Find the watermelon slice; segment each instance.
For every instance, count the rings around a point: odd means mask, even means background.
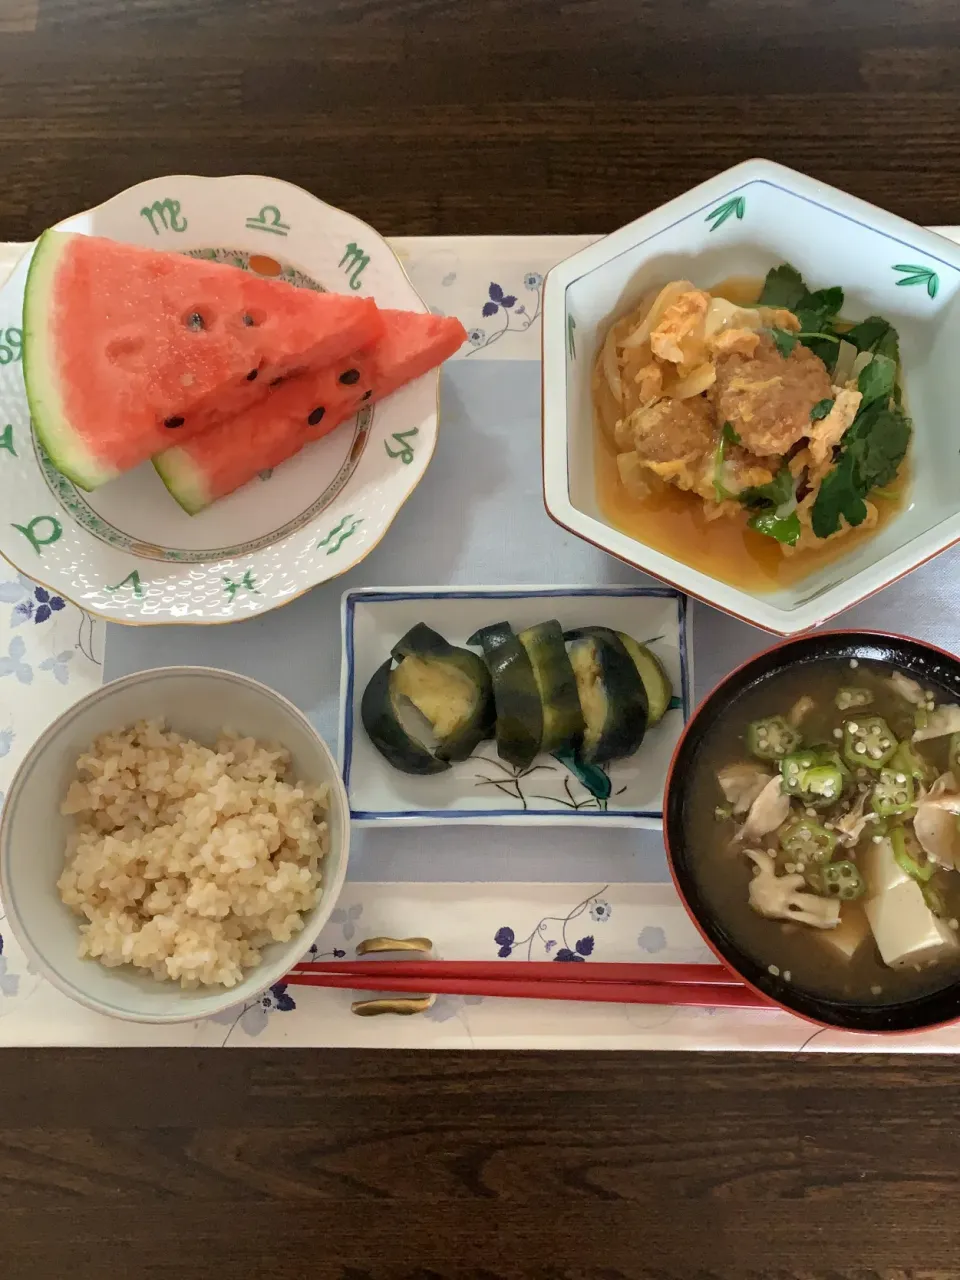
[[[407,382],[429,371],[455,352],[467,336],[459,320],[426,314],[383,310],[384,333],[375,346],[321,372],[296,376],[269,397],[232,420],[167,450],[154,459],[154,465],[171,494],[188,513],[194,514],[253,479],[260,471],[277,466],[309,443],[326,435],[362,406],[382,399]]]
[[[238,413],[268,395],[269,383],[294,371],[319,368],[372,342],[383,330],[374,301],[315,292],[255,276],[235,267],[87,236],[48,231],[40,238],[30,268],[24,300],[24,377],[35,430],[57,468],[85,490],[95,488],[167,447],[173,437],[184,440]]]

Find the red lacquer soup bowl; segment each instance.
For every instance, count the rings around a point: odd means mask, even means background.
[[[861,1003],[812,994],[788,983],[745,952],[713,911],[702,892],[693,868],[698,851],[685,839],[685,810],[702,748],[716,726],[735,712],[733,705],[745,692],[798,666],[830,662],[872,662],[895,668],[925,685],[937,686],[946,700],[960,702],[960,658],[916,639],[865,631],[811,632],[767,649],[727,676],[699,705],[679,741],[668,774],[664,802],[664,835],[671,875],[689,915],[712,950],[726,966],[738,974],[744,982],[780,1007],[822,1026],[872,1033],[902,1033],[926,1029],[960,1018],[960,982],[952,981],[941,989],[889,1004]]]

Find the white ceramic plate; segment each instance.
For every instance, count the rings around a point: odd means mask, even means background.
[[[590,588],[534,586],[445,588],[367,589],[344,593],[341,686],[340,759],[353,821],[364,826],[396,821],[415,824],[458,823],[463,824],[632,825],[658,829],[662,824],[662,798],[669,761],[692,706],[693,679],[689,603],[685,596],[669,588],[616,587]],[[632,758],[606,766],[607,782],[592,778],[593,790],[567,766],[551,756],[538,757],[528,770],[518,770],[498,759],[494,742],[482,742],[472,757],[439,775],[417,778],[394,769],[370,743],[360,721],[360,704],[365,686],[403,634],[418,622],[424,622],[458,646],[480,627],[505,619],[517,630],[556,617],[565,630],[590,625],[602,625],[621,630],[650,645],[665,666],[676,694],[670,709]]]
[[[226,623],[266,612],[356,565],[377,545],[429,464],[437,438],[438,372],[424,376],[205,512],[191,518],[172,500],[149,462],[89,495],[77,489],[51,466],[33,436],[24,391],[20,357],[23,290],[32,249],[15,269],[0,297],[0,553],[25,574],[93,613],[124,624]],[[289,184],[260,176],[223,177],[171,176],[148,181],[60,224],[60,228],[168,250],[206,255],[304,286],[374,297],[383,307],[426,311],[388,244],[368,225]]]
[[[887,585],[960,539],[960,459],[954,426],[960,391],[960,247],[944,238],[817,181],[770,162],[753,160],[720,174],[560,263],[548,273],[544,291],[543,356],[543,449],[545,501],[549,513],[561,525],[596,546],[748,622],[781,634],[792,634],[821,623]],[[626,313],[652,285],[683,277],[708,285],[730,276],[760,276],[785,260],[799,269],[812,289],[839,283],[845,290],[843,316],[856,321],[876,312],[890,319],[900,333],[906,406],[915,426],[910,455],[911,481],[907,504],[874,535],[795,582],[761,591],[732,586],[620,531],[606,516],[596,498],[590,381],[596,355],[611,318]]]

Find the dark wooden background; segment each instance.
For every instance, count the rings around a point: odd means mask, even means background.
[[[373,1055],[317,1052],[6,1052],[0,1055],[0,1280],[160,1277],[268,1280],[471,1277],[641,1277],[659,1280],[943,1280],[960,1276],[960,1067],[948,1059],[582,1054]],[[0,238],[22,238],[141,179],[163,172],[265,172],[294,181],[393,233],[607,231],[731,163],[757,153],[781,160],[926,224],[960,222],[960,3],[956,0],[475,0],[0,0]]]

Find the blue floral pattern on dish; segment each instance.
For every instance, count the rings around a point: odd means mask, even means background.
[[[482,1004],[483,997],[474,995],[468,996],[442,995],[437,997],[432,1005],[422,1015],[433,1022],[445,1022],[462,1014],[467,1006]]]
[[[467,334],[471,349],[465,353],[468,357],[498,341],[510,332],[521,332],[530,328],[541,315],[543,278],[539,272],[527,272],[523,278],[523,287],[535,296],[528,305],[519,301],[517,294],[507,291],[499,282],[491,281],[488,287],[488,296],[481,308],[481,316],[487,320],[498,319],[498,327],[489,332],[483,327],[472,327]]]
[[[40,662],[39,670],[52,673],[54,677],[60,684],[65,685],[69,682],[69,664],[74,658],[73,651],[66,650],[50,656]]]
[[[56,613],[63,611],[67,605],[63,598],[50,592],[45,588],[32,582],[23,575],[18,575],[18,580],[0,583],[0,602],[15,604],[10,621],[11,627],[16,627],[31,621],[35,624],[41,624],[47,621]]]
[[[594,894],[574,906],[566,916],[544,916],[526,937],[518,939],[515,930],[507,924],[497,929],[493,937],[499,958],[506,959],[522,948],[526,948],[526,959],[532,959],[535,943],[541,944],[546,957],[558,962],[582,963],[593,954],[595,947],[595,937],[588,934],[572,940],[568,939],[568,927],[589,910],[593,919],[601,922],[608,918],[610,911],[609,904],[599,896],[609,887],[605,885]],[[557,938],[546,935],[560,933],[559,946]],[[594,908],[600,908],[599,914],[594,914]],[[559,931],[549,926],[560,925]]]
[[[20,981],[18,976],[8,972],[8,962],[6,957],[3,953],[3,938],[0,934],[0,995],[7,997],[13,997],[18,994]]]
[[[208,1021],[230,1026],[221,1047],[225,1046],[236,1028],[240,1027],[248,1036],[255,1037],[261,1034],[266,1027],[271,1013],[275,1012],[286,1013],[296,1009],[296,1004],[292,996],[288,995],[288,984],[283,981],[272,986],[255,1000],[245,1004],[238,1010],[236,1006],[212,1015]]]
[[[6,656],[0,656],[0,679],[11,674],[22,684],[27,685],[31,684],[33,680],[33,667],[24,660],[26,652],[26,645],[22,637],[15,636],[10,639]]]
[[[356,935],[356,923],[362,915],[363,909],[362,904],[356,904],[346,908],[336,907],[329,917],[330,924],[341,926],[344,939],[349,942]]]
[[[646,926],[640,932],[637,938],[637,944],[640,949],[650,954],[656,954],[665,949],[667,945],[666,934],[660,926]]]

